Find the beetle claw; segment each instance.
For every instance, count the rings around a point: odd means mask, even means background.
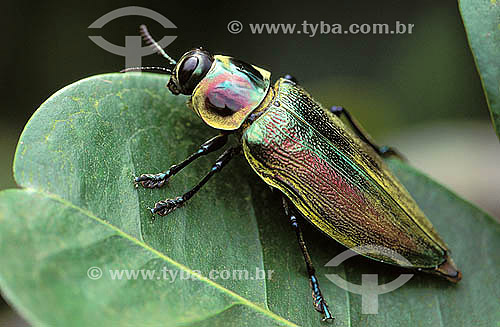
[[[334,318],[330,311],[328,306],[325,300],[322,295],[318,285],[316,277],[313,275],[311,277],[311,283],[313,303],[315,310],[321,313],[323,317],[322,320],[323,322],[332,321],[334,320]]]
[[[330,322],[334,320],[334,318],[331,313],[327,304],[325,300],[321,297],[317,303],[315,303],[315,309],[323,315],[322,320],[324,322]]]

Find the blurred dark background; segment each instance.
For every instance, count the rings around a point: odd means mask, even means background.
[[[498,143],[491,126],[488,111],[480,83],[468,45],[456,2],[449,1],[394,1],[268,2],[248,1],[244,2],[140,1],[111,1],[15,3],[4,3],[1,22],[5,46],[0,53],[2,74],[1,90],[2,108],[0,131],[0,189],[15,187],[11,167],[17,140],[26,122],[40,104],[59,89],[75,81],[95,74],[118,71],[124,67],[124,58],[107,52],[89,40],[88,35],[100,35],[112,43],[123,46],[125,35],[138,35],[138,25],[145,23],[158,40],[164,35],[176,35],[177,39],[166,50],[176,59],[190,48],[202,46],[212,52],[233,56],[272,71],[274,79],[290,72],[325,106],[341,105],[350,109],[379,143],[395,145],[407,156],[412,164],[495,216],[500,216],[500,209],[498,201],[500,174],[496,166],[500,158]],[[317,34],[313,37],[302,34],[251,34],[248,23],[296,23],[299,29],[304,20],[310,23],[342,24],[344,28],[353,23],[361,24],[386,23],[393,27],[396,21],[414,25],[412,34],[364,35]],[[100,30],[89,30],[88,26],[99,17],[115,9],[131,5],[145,7],[156,11],[171,20],[178,28],[168,30],[149,18],[133,16],[119,18],[109,23]],[[0,302],[0,326],[25,325],[8,307]],[[245,26],[240,34],[234,35],[228,32],[227,23],[237,19]],[[143,58],[143,65],[161,65],[165,62],[157,54]]]

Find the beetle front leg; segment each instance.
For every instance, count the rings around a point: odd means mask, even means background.
[[[344,115],[358,136],[366,143],[370,146],[381,156],[385,158],[391,156],[395,156],[404,161],[406,161],[406,159],[400,152],[395,149],[391,147],[385,146],[380,146],[376,145],[372,138],[364,130],[360,125],[351,115],[348,110],[343,107],[339,106],[333,106],[329,109],[332,113],[339,117],[342,115]]]
[[[151,210],[152,214],[157,214],[161,216],[165,216],[181,206],[186,202],[195,194],[209,181],[211,177],[221,170],[234,156],[240,152],[240,147],[233,147],[235,148],[230,148],[223,152],[222,154],[216,161],[209,172],[197,185],[187,192],[182,195],[175,198],[157,202]]]
[[[165,172],[160,173],[156,174],[143,174],[140,176],[135,178],[134,181],[136,188],[139,183],[146,188],[159,188],[165,185],[168,179],[180,171],[196,159],[200,157],[215,151],[219,149],[227,143],[228,138],[228,134],[224,133],[216,136],[203,143],[197,151],[180,163],[172,166]]]
[[[283,204],[286,214],[289,218],[290,222],[296,233],[297,239],[306,264],[306,266],[310,282],[310,286],[312,291],[313,305],[316,311],[320,312],[323,316],[322,321],[330,321],[334,319],[325,300],[322,295],[317,277],[315,275],[315,269],[312,263],[311,259],[304,241],[302,232],[298,224],[296,216],[293,212],[293,209],[290,207],[289,202],[284,196],[283,199]]]

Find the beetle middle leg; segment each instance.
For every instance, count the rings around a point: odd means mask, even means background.
[[[143,174],[140,176],[135,178],[134,182],[136,186],[139,184],[146,188],[159,188],[165,185],[168,179],[180,171],[196,159],[200,157],[215,151],[219,149],[227,143],[228,137],[228,133],[222,133],[210,139],[201,145],[197,151],[188,157],[180,163],[172,166],[166,171],[161,173],[153,174]]]
[[[315,269],[312,263],[309,253],[305,244],[302,232],[298,224],[296,216],[293,208],[285,197],[283,197],[283,205],[286,214],[289,218],[290,222],[296,233],[297,239],[302,253],[304,258],[310,282],[310,286],[312,291],[313,305],[316,311],[320,312],[323,316],[323,321],[329,321],[334,319],[324,298],[323,297],[320,289],[318,280],[315,274]]]
[[[391,156],[395,156],[402,160],[406,161],[405,157],[401,153],[395,149],[391,147],[385,146],[377,146],[370,136],[364,130],[360,125],[351,115],[348,110],[343,107],[339,106],[332,106],[329,111],[339,117],[342,115],[344,115],[354,130],[357,135],[366,143],[370,146],[381,156],[385,158]]]
[[[240,152],[241,148],[239,147],[231,147],[223,152],[218,158],[214,164],[211,169],[200,182],[191,189],[182,195],[175,198],[157,202],[151,210],[153,214],[157,214],[161,216],[165,216],[181,206],[186,202],[195,194],[209,181],[211,177],[221,170],[234,156]]]

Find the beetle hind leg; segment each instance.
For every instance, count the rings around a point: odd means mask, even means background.
[[[393,156],[397,157],[402,160],[405,161],[407,161],[405,157],[396,149],[392,147],[384,146],[380,146],[377,151],[379,154],[380,155],[385,158]]]
[[[316,311],[320,312],[323,316],[322,321],[331,321],[334,319],[324,298],[322,294],[320,289],[318,280],[315,274],[315,269],[312,263],[309,253],[305,244],[302,232],[298,224],[296,216],[293,211],[293,210],[289,205],[288,200],[283,197],[283,204],[286,214],[289,218],[292,226],[296,233],[297,239],[302,253],[305,261],[310,283],[310,286],[312,291],[313,305]]]
[[[401,153],[395,149],[391,147],[385,146],[378,146],[368,134],[361,126],[352,116],[346,108],[339,106],[332,106],[329,111],[334,114],[338,117],[345,116],[349,123],[352,127],[356,134],[366,143],[370,146],[382,157],[386,158],[391,156],[395,156],[404,161],[407,161],[405,157]]]

